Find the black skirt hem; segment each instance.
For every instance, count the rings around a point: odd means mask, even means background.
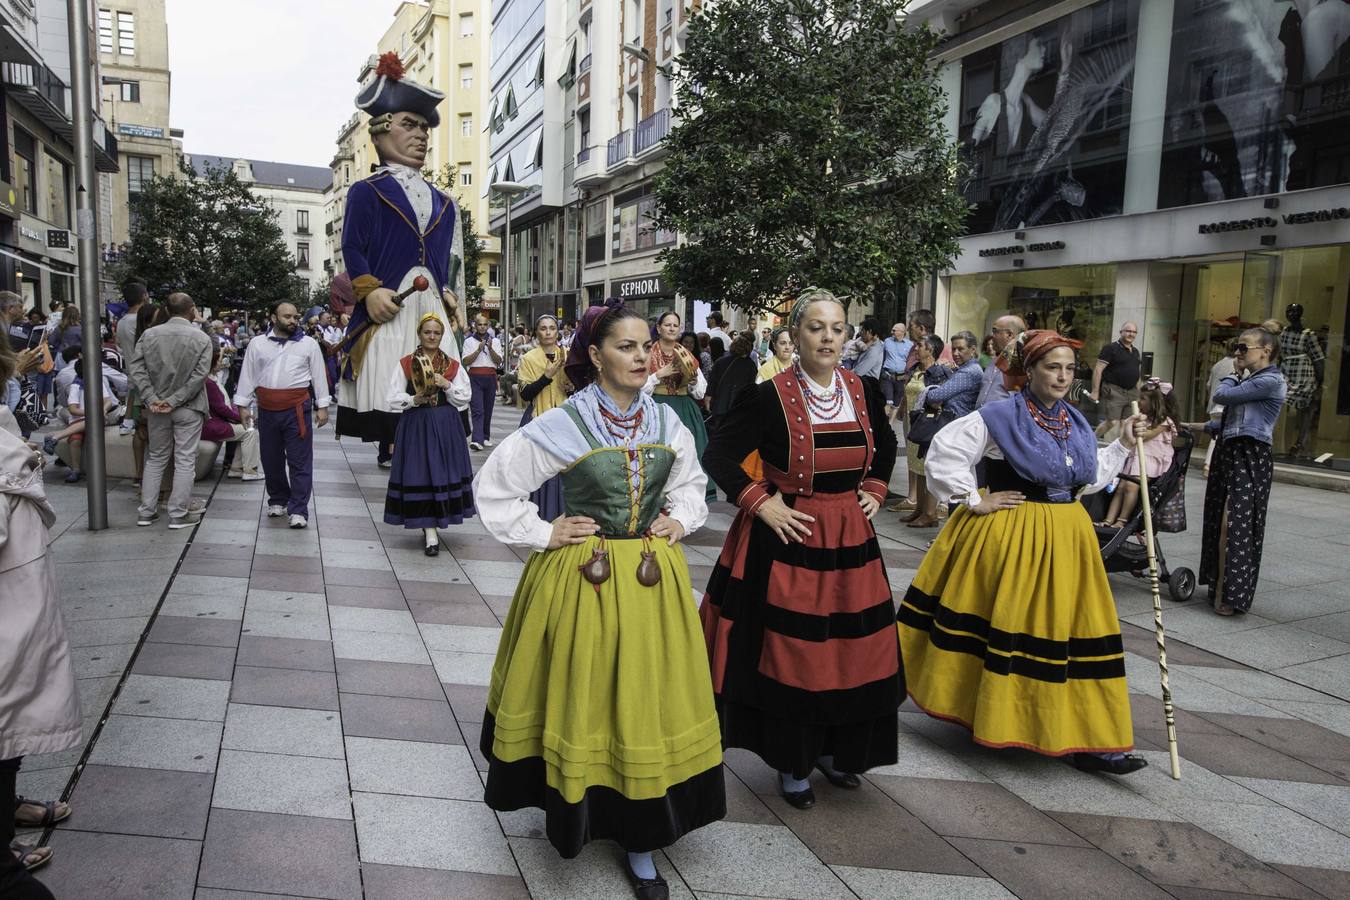
[[[483,802],[492,809],[503,812],[533,807],[545,810],[547,838],[563,858],[575,858],[589,841],[611,840],[630,853],[652,852],[671,845],[685,834],[726,816],[725,781],[721,764],[670,787],[662,798],[634,800],[609,787],[590,786],[579,803],[569,803],[547,781],[543,758],[533,757],[510,763],[495,758],[492,753],[494,718],[489,712],[482,727],[480,748],[489,765]]]
[[[862,773],[875,767],[895,764],[898,759],[898,720],[894,712],[871,719],[836,725],[806,723],[773,716],[757,708],[719,697],[717,707],[722,729],[724,747],[744,749],[754,753],[777,772],[790,772],[794,778],[806,778],[822,756],[832,756],[835,770],[848,773]]]
[[[337,437],[353,437],[365,442],[394,443],[400,414],[376,410],[361,412],[352,407],[338,406],[335,430]]]

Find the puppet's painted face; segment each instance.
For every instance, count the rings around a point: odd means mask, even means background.
[[[414,112],[399,112],[392,115],[389,131],[373,137],[373,143],[382,162],[386,164],[395,163],[421,170],[427,156],[429,136],[429,126],[426,118]]]

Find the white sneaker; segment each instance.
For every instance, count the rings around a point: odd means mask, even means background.
[[[485,439],[483,443],[483,447],[490,447],[494,446],[494,442],[490,439]]]
[[[232,478],[237,479],[242,477],[242,470],[231,469],[227,471],[226,476],[228,478]]]
[[[240,476],[242,481],[246,482],[264,480],[265,474],[254,472],[252,473],[244,473]]]
[[[134,433],[136,427],[134,422],[129,422],[123,421],[119,427],[119,436],[126,436]]]
[[[469,448],[474,451],[481,451],[483,448],[483,444],[472,440],[469,444]]]
[[[289,527],[292,529],[302,529],[307,527],[307,518],[298,514],[292,514],[289,519]]]
[[[388,469],[392,467],[392,460],[386,460],[380,461],[378,463],[379,468]]]
[[[282,505],[269,505],[267,514],[269,518],[280,517],[286,515],[286,507]]]

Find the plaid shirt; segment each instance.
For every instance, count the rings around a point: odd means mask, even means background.
[[[1318,388],[1315,363],[1325,361],[1325,355],[1315,334],[1309,329],[1294,330],[1288,328],[1279,335],[1281,355],[1280,366],[1288,385],[1287,403],[1296,408],[1306,408],[1315,397]]]

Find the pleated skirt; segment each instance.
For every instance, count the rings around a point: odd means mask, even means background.
[[[900,607],[897,616],[909,695],[927,714],[967,726],[978,743],[992,747],[1019,747],[1054,756],[1077,752],[1124,752],[1133,747],[1132,726],[1119,621],[1089,515],[1080,503],[1030,503],[981,517],[963,506],[955,512],[924,559]]]
[[[811,536],[802,543],[783,544],[766,524],[742,511],[734,521],[700,608],[725,746],[749,749],[776,770],[805,778],[822,755],[833,755],[836,769],[853,773],[897,762],[897,709],[905,693],[898,641],[893,631],[894,605],[877,539],[853,492],[785,498],[793,508],[815,517]]]
[[[660,540],[650,543],[663,575],[654,587],[643,587],[635,577],[644,543],[640,540],[607,540],[612,576],[598,588],[583,579],[579,571],[599,542],[593,537],[584,543],[531,555],[508,613],[492,675],[480,749],[489,762],[485,801],[497,811],[534,807],[545,809],[547,837],[563,857],[573,858],[589,840],[612,839],[630,852],[648,852],[671,844],[688,832],[726,815],[721,743],[705,652],[683,551]]]
[[[472,493],[472,467],[461,420],[457,410],[448,405],[409,408],[399,416],[384,515],[386,523],[413,529],[433,527],[442,528],[461,523],[475,514]]]

